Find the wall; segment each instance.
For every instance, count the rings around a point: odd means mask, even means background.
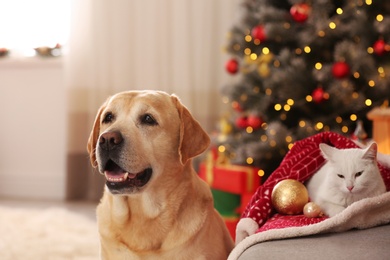
[[[13,60],[6,58],[0,59],[0,188],[0,196],[36,199],[51,199],[55,200],[65,198],[66,168],[66,93],[63,81],[63,66],[61,58],[45,59],[36,57],[19,60]]]
[[[134,10],[134,4],[141,9],[149,4],[142,1],[125,2],[118,6],[112,6],[110,1],[73,1],[78,3],[74,10],[69,47],[66,82],[63,74],[64,66],[61,59],[47,59],[31,58],[18,60],[0,59],[0,196],[49,199],[59,199],[100,198],[104,180],[99,174],[87,174],[92,171],[85,148],[92,123],[98,107],[108,95],[114,92],[133,89],[159,89],[178,94],[183,102],[200,122],[205,129],[210,131],[214,129],[219,119],[221,106],[218,88],[226,82],[228,76],[224,70],[224,64],[227,57],[218,53],[225,42],[227,32],[233,22],[239,0],[199,1],[191,1],[185,4],[181,1],[174,1],[168,5],[154,0],[158,5],[148,11],[149,16],[141,15],[129,16],[124,5]],[[162,13],[158,7],[164,8]],[[133,35],[137,35],[135,42]]]

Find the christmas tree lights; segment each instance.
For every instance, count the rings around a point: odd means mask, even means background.
[[[229,32],[226,50],[230,58],[229,62],[234,61],[234,70],[227,68],[233,79],[223,88],[223,102],[231,106],[230,116],[225,119],[223,128],[229,127],[229,131],[218,137],[216,141],[220,151],[234,163],[259,167],[267,174],[271,173],[278,165],[295,141],[323,131],[332,131],[348,135],[353,133],[358,121],[363,123],[369,134],[372,123],[365,117],[368,111],[390,98],[390,6],[387,1],[355,0],[300,1],[296,0],[244,0],[241,5],[240,19]]]

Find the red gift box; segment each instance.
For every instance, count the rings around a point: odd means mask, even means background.
[[[211,152],[205,162],[201,163],[199,167],[199,176],[209,184],[211,188],[223,191],[241,195],[249,194],[253,194],[261,183],[261,178],[259,174],[260,169],[255,167],[245,166],[233,165],[227,162],[218,162],[221,161],[215,158]]]
[[[219,212],[222,216],[229,231],[233,239],[235,238],[235,234],[236,226],[242,213],[251,199],[254,193],[261,183],[261,178],[259,174],[260,169],[255,167],[234,165],[230,164],[225,158],[218,156],[214,151],[210,151],[206,160],[199,165],[199,177],[208,183],[212,190],[221,191],[227,194],[229,193],[239,195],[239,205],[235,204],[237,208],[231,212]],[[214,198],[214,203],[219,203],[224,197],[217,192],[218,196]],[[228,201],[228,203],[234,203],[234,201]],[[217,205],[214,206],[217,208],[222,208]],[[215,191],[212,196],[216,196]]]
[[[259,169],[251,167],[244,166],[230,165],[214,165],[210,168],[206,163],[201,163],[199,170],[199,177],[205,181],[209,184],[211,188],[222,191],[240,195],[241,197],[240,207],[237,210],[238,213],[242,213],[257,188],[261,183],[261,178],[258,174]]]
[[[239,221],[240,217],[236,216],[222,216],[222,217],[229,232],[233,240],[234,241],[235,241],[235,237],[236,227]]]

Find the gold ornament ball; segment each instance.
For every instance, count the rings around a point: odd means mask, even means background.
[[[269,64],[265,64],[263,63],[259,65],[258,68],[258,72],[261,77],[265,78],[269,76],[270,74],[270,69],[268,65]]]
[[[220,123],[221,133],[224,134],[230,134],[232,131],[232,126],[228,121],[228,120],[224,118],[222,119],[221,119]]]
[[[282,181],[281,181],[274,186],[271,197],[272,203],[274,207],[278,212],[282,214],[293,215],[302,213],[304,207],[306,203],[308,203],[309,198],[307,190],[305,186],[300,182],[296,180],[292,179],[287,179]]]
[[[321,217],[324,215],[320,207],[316,203],[312,202],[308,202],[304,207],[303,212],[305,216],[310,218]]]

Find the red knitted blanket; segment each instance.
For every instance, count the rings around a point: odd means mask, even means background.
[[[311,225],[323,221],[327,217],[317,218],[308,218],[303,215],[282,215],[276,213],[272,206],[271,199],[271,194],[274,186],[283,179],[295,179],[303,183],[307,180],[324,164],[325,160],[322,156],[319,147],[319,143],[326,143],[339,149],[348,148],[358,148],[358,146],[351,140],[341,135],[330,132],[324,132],[302,140],[295,143],[291,150],[287,154],[279,166],[270,176],[263,185],[258,188],[242,215],[242,218],[252,218],[259,226],[257,232],[288,227]],[[390,189],[390,169],[383,166],[378,164],[388,192]]]

